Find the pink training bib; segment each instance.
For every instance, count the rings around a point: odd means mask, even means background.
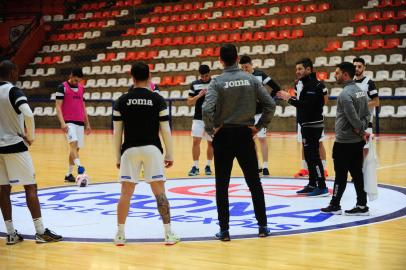
[[[85,110],[83,101],[83,97],[84,89],[83,85],[79,83],[77,92],[73,91],[69,85],[67,81],[63,83],[65,90],[64,97],[62,105],[62,110],[63,116],[65,121],[72,121],[85,122]]]

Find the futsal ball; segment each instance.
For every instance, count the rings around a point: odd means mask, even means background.
[[[89,178],[87,174],[79,174],[76,178],[76,182],[77,186],[81,187],[85,187],[88,186],[90,178],[89,180]]]

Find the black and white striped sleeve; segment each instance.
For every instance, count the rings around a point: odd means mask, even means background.
[[[166,102],[165,101],[163,97],[159,96],[159,101],[158,105],[159,113],[159,121],[161,122],[165,121],[169,121],[169,113]]]
[[[9,100],[13,108],[17,114],[20,114],[19,106],[25,103],[28,103],[27,98],[21,89],[20,89],[16,87],[12,87],[9,92]]]
[[[374,99],[372,98],[378,97],[378,91],[376,87],[374,82],[371,80],[369,80],[368,83],[368,90],[367,95],[368,93],[369,98]]]
[[[325,83],[319,82],[319,86],[322,90],[324,96],[325,96],[329,94],[328,91],[327,87],[323,84]]]
[[[281,87],[268,75],[264,72],[263,71],[261,75],[262,79],[262,83],[263,85],[267,85],[272,88],[271,96],[273,97],[275,96],[277,92],[281,90]]]
[[[56,93],[56,99],[63,100],[64,98],[65,88],[63,84],[59,84],[61,85],[58,85]]]

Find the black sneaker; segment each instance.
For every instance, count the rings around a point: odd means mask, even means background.
[[[36,233],[35,237],[36,243],[41,243],[56,242],[60,241],[64,238],[60,235],[58,235],[46,228],[43,234],[40,234]]]
[[[315,187],[312,187],[308,185],[306,186],[304,186],[304,188],[296,192],[299,195],[306,195],[312,192],[313,190],[314,192]]]
[[[225,231],[221,231],[215,234],[215,238],[221,241],[228,241],[232,240],[230,238],[229,231],[227,230]]]
[[[368,216],[370,215],[369,208],[366,206],[362,206],[356,205],[353,209],[349,210],[345,210],[345,215],[354,216]]]
[[[64,180],[66,181],[64,182],[71,182],[75,183],[76,182],[75,178],[72,174],[68,174],[70,175],[65,176]]]
[[[6,245],[13,245],[23,241],[24,240],[22,236],[17,232],[17,230],[15,230],[15,232],[12,234],[7,234],[7,240]]]
[[[326,213],[330,213],[336,215],[341,215],[342,213],[341,206],[334,206],[330,204],[328,207],[323,208],[319,209],[322,211],[320,212]]]
[[[269,170],[268,168],[263,168],[262,171],[263,176],[269,176],[270,175]]]
[[[266,226],[260,226],[259,228],[258,237],[266,237],[271,235],[270,229]]]

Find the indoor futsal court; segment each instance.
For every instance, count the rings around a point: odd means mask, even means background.
[[[220,0],[203,1],[89,0],[84,1],[68,0],[0,1],[0,61],[10,60],[17,65],[19,72],[18,81],[12,83],[24,92],[35,119],[35,141],[28,148],[34,166],[43,225],[64,237],[60,242],[36,244],[37,228],[28,210],[24,188],[20,185],[13,186],[10,198],[12,206],[12,222],[25,241],[10,244],[8,222],[0,221],[0,270],[35,269],[238,269],[400,269],[406,269],[406,87],[405,82],[406,0],[335,1],[331,0]],[[205,174],[207,141],[202,138],[198,165],[194,164],[192,126],[197,114],[196,91],[209,87],[204,75],[210,74],[211,80],[224,72],[220,60],[220,46],[228,43],[236,45],[240,57],[249,55],[251,65],[265,74],[261,81],[264,86],[271,80],[292,95],[298,94],[297,61],[305,57],[311,59],[317,80],[324,84],[328,93],[328,101],[323,108],[326,162],[328,196],[314,198],[297,194],[307,183],[309,177],[296,175],[302,168],[302,145],[297,138],[297,109],[282,99],[275,97],[276,110],[264,140],[267,147],[269,175],[260,174],[265,197],[266,213],[270,236],[260,239],[251,194],[237,160],[234,160],[229,189],[231,242],[223,242],[214,238],[219,229],[216,201],[215,165],[210,163],[213,174]],[[136,60],[148,64],[152,85],[148,88],[164,98],[168,108],[173,140],[173,167],[165,169],[165,190],[170,205],[171,229],[182,240],[174,245],[165,245],[161,214],[158,210],[156,199],[148,183],[142,182],[135,186],[125,226],[126,243],[123,247],[114,244],[117,227],[117,206],[122,191],[116,161],[112,119],[115,103],[133,84],[131,69]],[[328,206],[333,194],[335,174],[332,152],[336,136],[334,129],[339,97],[343,92],[343,85],[336,82],[336,66],[343,62],[354,62],[360,57],[364,62],[363,76],[371,81],[363,83],[371,101],[379,99],[375,107],[373,122],[374,144],[378,161],[376,171],[378,186],[376,200],[368,199],[369,215],[350,216],[321,212],[321,208]],[[84,136],[84,146],[79,149],[80,165],[74,157],[68,171],[68,157],[72,152],[58,118],[58,102],[65,100],[73,70],[82,70],[77,86],[82,93],[88,119],[82,123],[85,132],[90,122],[91,132]],[[342,211],[352,209],[356,204],[356,190],[349,174],[345,192],[341,200]],[[77,167],[85,167],[88,183],[82,187],[76,183]],[[24,97],[0,97],[11,103],[10,112]],[[3,146],[6,138],[0,129],[0,158],[5,154]],[[260,163],[262,146],[256,141],[256,147]],[[194,166],[199,166],[200,174],[190,176]],[[1,107],[0,128],[6,117]],[[208,66],[209,72],[201,72],[201,65]],[[5,78],[0,84],[0,90],[4,90]],[[66,180],[70,173],[74,181]]]

